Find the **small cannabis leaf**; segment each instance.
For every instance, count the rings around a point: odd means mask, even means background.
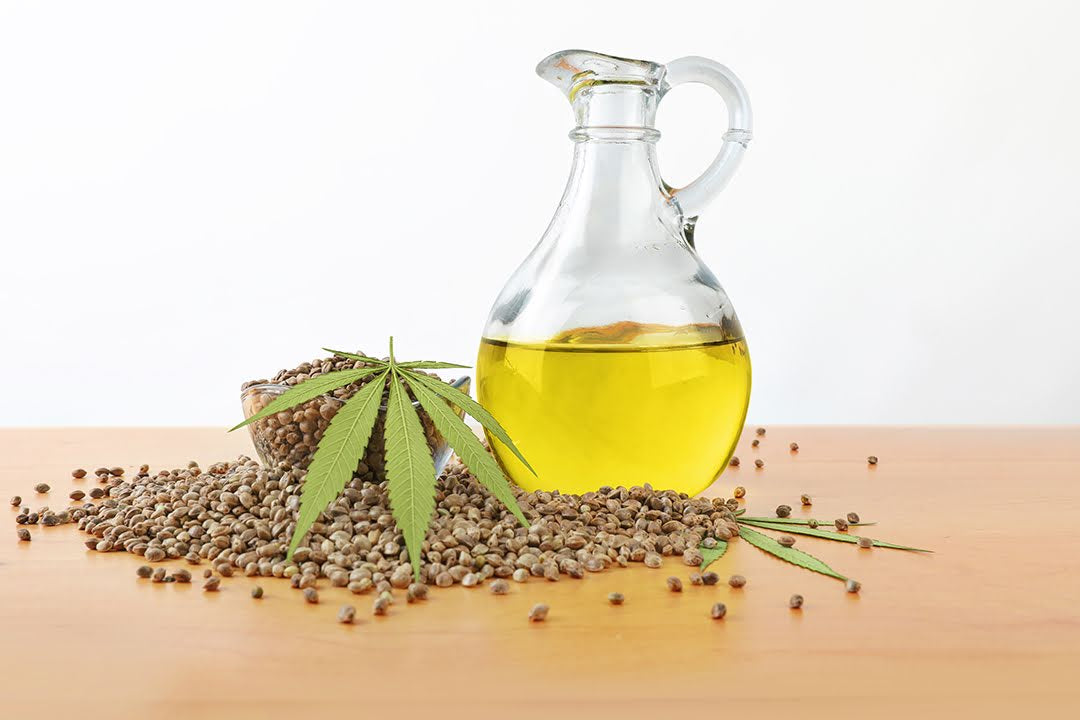
[[[468,395],[438,379],[415,371],[425,369],[468,367],[436,361],[396,362],[391,336],[388,361],[326,348],[337,356],[368,363],[371,367],[325,373],[294,386],[233,430],[308,401],[375,373],[379,374],[349,398],[328,424],[309,466],[301,494],[300,510],[288,553],[289,558],[319,516],[343,490],[366,451],[377,419],[385,390],[387,395],[384,423],[384,449],[388,491],[393,517],[402,532],[416,579],[419,579],[422,544],[433,513],[436,478],[431,451],[417,412],[405,388],[411,390],[435,426],[477,478],[524,525],[529,525],[502,470],[450,404],[469,414],[516,455],[529,470],[533,470],[496,419]]]
[[[740,537],[756,547],[775,556],[780,559],[804,568],[841,580],[846,580],[846,577],[838,573],[822,561],[815,557],[793,547],[785,547],[774,539],[755,530],[744,524],[740,524],[739,531]]]
[[[777,523],[770,521],[766,522],[750,519],[740,518],[740,522],[758,528],[780,531],[787,533],[797,534],[850,543],[857,543],[860,537],[837,532],[788,524]],[[873,546],[916,552],[933,552],[928,550],[894,544],[889,542],[871,539]]]
[[[708,566],[723,556],[726,552],[728,548],[728,542],[717,538],[717,545],[712,548],[701,547],[700,550],[703,560],[700,566],[700,571],[705,571]]]
[[[811,519],[796,518],[764,517],[745,517],[740,517],[740,521],[751,522],[765,522],[777,524],[810,525]],[[855,523],[849,523],[850,526],[867,526],[877,524],[872,522],[859,522]],[[739,512],[746,512],[744,510]]]

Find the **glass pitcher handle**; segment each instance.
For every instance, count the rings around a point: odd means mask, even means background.
[[[667,63],[664,92],[680,84],[691,82],[702,83],[714,89],[722,96],[728,112],[728,128],[723,137],[724,142],[716,157],[702,175],[685,187],[672,191],[685,218],[697,217],[701,212],[726,186],[737,169],[752,137],[752,112],[747,92],[738,78],[724,65],[702,57],[689,56]]]

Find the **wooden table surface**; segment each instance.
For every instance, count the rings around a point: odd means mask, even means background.
[[[802,538],[798,545],[863,583],[861,595],[846,594],[840,582],[782,563],[738,540],[714,567],[723,577],[736,572],[749,578],[745,588],[687,586],[681,595],[666,591],[665,578],[690,572],[674,557],[658,571],[639,566],[554,583],[533,579],[498,598],[484,588],[433,590],[426,604],[394,604],[388,617],[370,616],[371,597],[321,587],[322,604],[309,606],[284,580],[264,579],[265,599],[250,599],[248,578],[227,579],[220,594],[204,593],[198,585],[154,584],[136,579],[137,556],[88,552],[76,527],[34,528],[32,543],[16,541],[13,507],[0,546],[0,716],[136,718],[407,717],[675,717],[707,712],[711,718],[746,712],[760,718],[947,716],[1013,717],[1017,711],[1042,711],[1045,717],[1076,717],[1080,710],[1080,428],[948,428],[770,427],[758,451],[741,442],[742,467],[727,471],[708,493],[728,495],[735,484],[745,485],[750,514],[768,514],[781,501],[796,506],[803,491],[814,496],[813,516],[830,519],[852,510],[878,523],[871,536],[937,550],[929,556]],[[94,484],[70,478],[71,468],[107,465],[174,467],[196,458],[203,465],[249,451],[246,437],[213,429],[0,430],[0,498],[19,494],[35,505],[64,506],[70,489]],[[527,611],[537,601],[552,607],[547,623],[527,623]],[[334,622],[343,603],[356,604],[359,621],[352,627]],[[718,600],[729,606],[725,621],[710,620],[709,607]],[[787,599],[795,591],[807,598],[802,611],[788,610]],[[605,596],[616,589],[627,596],[623,607],[609,606]],[[53,486],[46,499],[31,491],[41,481]],[[876,468],[866,464],[869,453],[881,457]]]

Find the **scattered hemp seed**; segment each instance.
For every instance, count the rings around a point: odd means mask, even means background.
[[[152,582],[157,583],[161,583],[165,581],[166,575],[166,569],[163,567],[159,567],[153,570],[152,577]]]
[[[653,552],[646,554],[643,561],[646,566],[653,569],[660,568],[662,565],[662,558],[660,554]]]
[[[782,504],[777,507],[775,512],[778,518],[786,518],[790,516],[792,509],[790,505]]]
[[[407,601],[412,602],[426,600],[428,596],[429,587],[423,583],[414,583],[409,584],[407,591]],[[491,590],[495,593],[494,586]]]
[[[374,600],[372,609],[373,615],[380,616],[384,616],[388,614],[388,610],[391,603],[389,599],[386,595],[380,595]]]
[[[220,577],[212,576],[207,579],[203,585],[203,590],[209,592],[215,592],[219,590],[220,582]]]
[[[509,591],[509,583],[504,579],[496,579],[489,584],[489,588],[492,594],[499,595],[506,595]]]
[[[219,575],[226,577],[231,577],[233,574],[233,565],[226,563],[219,563],[215,568]]]
[[[757,436],[764,436],[766,433],[766,429],[763,427],[758,427],[755,432]]]
[[[786,535],[783,535],[778,538],[778,543],[784,547],[792,547],[796,542],[794,537]]]
[[[878,457],[874,455],[871,455],[867,457],[867,461],[869,465],[874,465],[878,464]]]
[[[732,588],[741,588],[745,586],[747,581],[745,577],[738,574],[734,574],[729,578],[728,583]]]
[[[69,494],[69,498],[76,501],[82,500],[86,497],[86,493],[84,491],[76,489]]]
[[[464,587],[473,587],[477,586],[480,580],[476,573],[467,573],[461,578],[460,584]],[[557,581],[557,572],[555,578]]]
[[[166,551],[160,547],[148,547],[144,555],[145,559],[149,562],[158,562],[164,560],[167,555]]]
[[[791,452],[798,452],[799,448],[799,446],[797,442],[792,442],[789,446]]]
[[[849,512],[846,517],[847,521],[851,524],[858,524],[860,521],[860,517],[857,513],[853,512]]]
[[[845,582],[845,588],[846,592],[851,593],[858,593],[861,589],[861,583],[853,579],[848,578]]]
[[[740,460],[738,456],[734,456],[730,459],[729,464],[729,466],[735,467],[739,467],[740,465]]]
[[[703,584],[709,586],[716,585],[719,581],[719,575],[715,572],[709,571],[702,574],[702,580]]]
[[[621,605],[625,602],[625,597],[622,593],[618,592],[612,592],[608,594],[608,602],[612,605]]]
[[[208,568],[203,571],[203,576],[204,578],[208,578],[212,577],[213,573],[212,569]]]
[[[313,587],[308,587],[303,590],[303,596],[306,602],[310,604],[319,604],[319,596],[317,590]]]
[[[812,518],[807,521],[807,526],[812,529],[818,528],[819,524],[818,520]]]
[[[744,498],[746,494],[746,489],[742,486],[738,486],[734,489],[733,494],[734,498],[739,499]]]
[[[176,582],[184,584],[190,584],[193,575],[187,570],[182,568],[175,571],[172,576]]]
[[[759,458],[760,459],[756,459],[754,464],[757,469],[761,469],[763,468],[765,464],[763,460]]]
[[[693,567],[699,567],[704,560],[702,553],[699,549],[692,547],[684,551],[682,558],[684,564]]]
[[[756,439],[754,439],[751,444],[753,448],[758,448],[760,444],[760,440]]]
[[[858,547],[865,549],[869,549],[873,547],[873,542],[871,538],[865,537],[860,537],[858,540]]]
[[[529,622],[542,622],[546,620],[549,612],[549,606],[539,602],[532,607],[528,615]]]
[[[32,540],[31,533],[25,528],[17,528],[17,535],[20,541],[28,542]]]
[[[89,492],[89,497],[93,499],[99,499],[105,496],[105,491],[100,487],[93,487]]]
[[[704,581],[702,575],[698,573],[691,573],[689,577],[689,581],[691,585],[696,586],[704,585]]]
[[[708,537],[702,540],[702,547],[709,549],[713,549],[718,545],[718,541],[714,538]]]
[[[137,568],[136,573],[138,578],[148,578],[152,575],[153,571],[149,566],[144,565]]]
[[[789,607],[793,609],[801,609],[804,603],[804,599],[802,595],[798,594],[793,594],[789,600]]]
[[[812,499],[810,495],[806,494],[801,494],[800,501],[803,507],[808,507],[812,506]]]
[[[847,521],[843,519],[838,518],[834,522],[836,529],[841,532],[847,531],[849,529],[849,525]]]
[[[257,585],[252,588],[251,593],[251,597],[255,599],[261,599],[264,594],[263,588]]]
[[[40,494],[48,493],[50,490],[50,486],[45,483],[40,483],[34,486],[34,491]]]
[[[723,619],[726,615],[727,609],[725,604],[718,602],[711,607],[710,614],[713,619]]]
[[[337,622],[344,624],[352,624],[356,615],[356,610],[354,606],[350,605],[343,605],[339,610],[337,617]]]
[[[673,576],[667,578],[666,583],[668,588],[670,592],[677,593],[682,592],[683,588],[682,581],[678,578]]]
[[[76,479],[80,479],[84,478],[87,474],[86,470],[82,468],[74,469],[71,473],[72,477]]]
[[[22,498],[19,496],[13,496],[10,500],[10,504],[15,507],[19,507],[22,502]]]

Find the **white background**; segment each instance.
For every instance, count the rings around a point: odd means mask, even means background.
[[[400,356],[471,362],[490,302],[549,221],[569,171],[571,112],[564,97],[532,73],[537,61],[555,50],[577,47],[662,61],[693,53],[717,59],[740,74],[755,104],[756,136],[742,171],[698,225],[698,247],[733,299],[748,335],[755,369],[750,421],[806,423],[1055,423],[1080,421],[1077,277],[1080,272],[1080,5],[1067,2],[571,2],[411,3],[311,2],[0,2],[0,366],[4,381],[0,425],[229,425],[239,418],[239,383],[315,357],[324,344],[384,354],[387,335],[395,334]],[[687,86],[666,98],[659,113],[661,169],[674,186],[692,180],[719,146],[724,106],[707,88]]]

